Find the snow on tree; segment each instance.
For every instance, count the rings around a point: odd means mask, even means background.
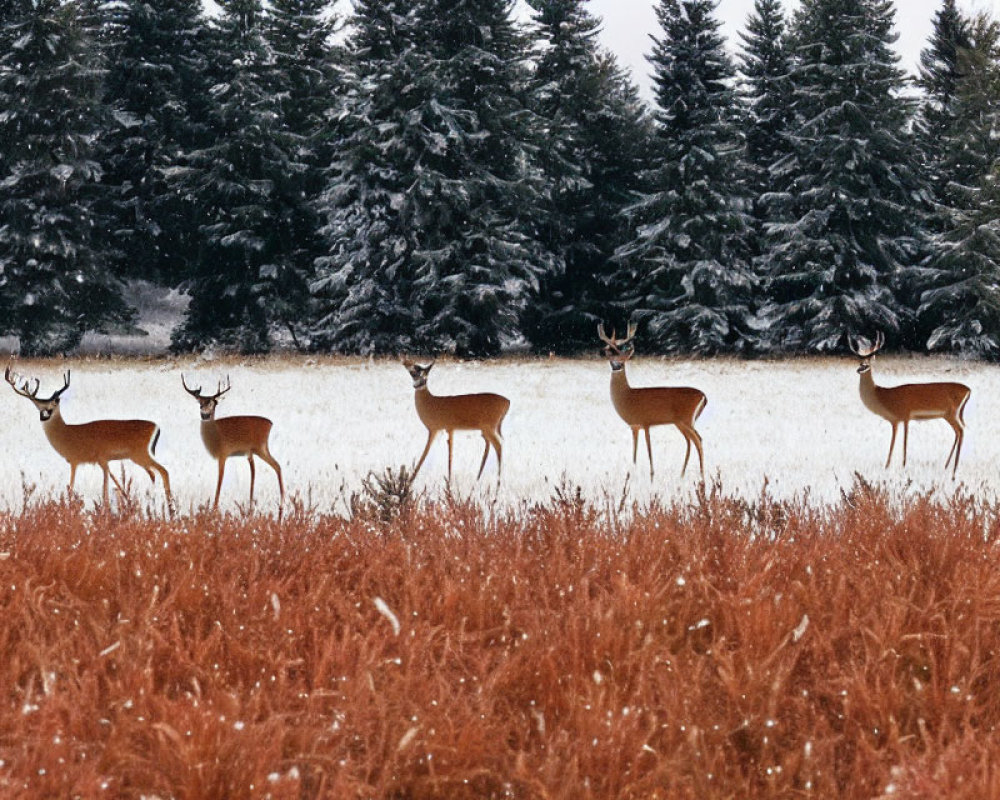
[[[781,187],[768,198],[768,300],[765,317],[772,346],[779,351],[837,351],[845,345],[845,334],[884,332],[891,342],[906,336],[910,316],[899,298],[926,246],[923,224],[928,194],[917,170],[916,155],[906,132],[909,105],[902,95],[904,79],[893,50],[893,8],[889,0],[804,0],[793,21],[795,56],[793,101],[800,123],[790,139],[794,153],[774,170]]]
[[[922,98],[915,124],[917,140],[923,155],[925,166],[935,191],[935,200],[940,203],[949,201],[947,185],[951,179],[946,163],[950,157],[948,139],[954,132],[959,102],[959,85],[963,77],[962,56],[972,46],[970,21],[957,9],[956,0],[943,0],[942,6],[934,15],[932,32],[927,47],[921,50],[916,84],[922,89]]]
[[[154,280],[171,285],[179,284],[198,252],[197,215],[193,206],[174,184],[181,153],[205,143],[208,85],[207,29],[200,0],[162,0],[154,4],[141,0],[125,0],[107,6],[109,67],[105,82],[106,102],[111,106],[113,123],[104,139],[101,156],[107,184],[111,187],[107,214],[110,219],[108,248],[120,252],[120,273]]]
[[[739,167],[742,138],[738,127],[734,89],[735,71],[726,50],[713,0],[660,0],[656,10],[662,31],[650,56],[656,93],[656,143],[651,166],[643,175],[644,197],[628,211],[636,229],[635,238],[617,251],[622,267],[616,279],[626,306],[636,319],[648,320],[643,339],[662,351],[708,353],[745,351],[751,347],[753,332],[752,295],[756,284],[747,260],[749,224]]]
[[[531,83],[532,105],[540,129],[536,147],[546,183],[545,202],[538,222],[542,240],[554,257],[551,269],[544,273],[525,310],[521,328],[536,350],[570,352],[594,347],[596,324],[604,319],[617,299],[611,295],[614,252],[627,241],[629,230],[622,210],[637,199],[638,175],[648,155],[651,127],[637,91],[611,55],[603,51],[595,41],[601,23],[585,9],[587,0],[528,0],[533,10],[538,50]]]
[[[345,352],[382,353],[414,349],[419,310],[412,292],[414,273],[412,254],[417,245],[417,197],[410,192],[422,153],[441,144],[422,124],[421,107],[429,102],[429,86],[419,79],[427,58],[419,39],[419,20],[411,0],[357,0],[351,20],[351,34],[345,46],[348,53],[345,138],[331,170],[332,177],[319,205],[327,221],[322,231],[330,254],[317,260],[317,273],[311,289],[319,309],[311,333],[314,347]]]
[[[770,169],[791,154],[790,133],[794,124],[792,99],[791,66],[792,61],[787,42],[785,18],[780,0],[755,0],[754,9],[746,23],[746,31],[739,34],[743,44],[738,64],[742,82],[741,99],[745,107],[744,113],[745,149],[743,154],[748,191],[754,218],[754,257],[762,256],[760,241],[767,210],[762,199],[776,188]]]
[[[927,349],[957,352],[992,359],[1000,358],[1000,26],[988,16],[980,15],[967,27],[968,46],[959,49],[954,71],[959,75],[947,108],[949,123],[940,131],[941,147],[929,152],[940,155],[936,167],[943,180],[938,209],[945,230],[936,237],[936,252],[928,269],[919,312],[922,329],[927,332]]]
[[[97,207],[102,192],[101,171],[93,153],[105,120],[101,98],[101,63],[92,32],[83,24],[78,3],[38,0],[30,3],[8,3],[0,12],[0,334],[18,336],[22,355],[60,353],[75,347],[86,330],[101,330],[130,321],[132,315],[122,299],[120,285],[94,246]]]
[[[330,11],[330,0],[270,0],[266,33],[273,56],[264,74],[268,90],[277,100],[277,108],[283,129],[293,156],[305,168],[295,174],[296,187],[289,187],[291,195],[297,194],[301,201],[288,204],[286,215],[277,233],[283,239],[280,248],[290,262],[299,266],[305,274],[311,274],[313,262],[326,252],[319,231],[322,224],[317,202],[327,183],[327,169],[340,143],[340,125],[338,121],[342,113],[340,51],[330,43],[339,21]]]
[[[548,258],[532,231],[540,183],[526,151],[529,134],[523,98],[525,48],[507,0],[421,0],[411,3],[359,1],[354,12],[357,33],[348,45],[353,54],[352,129],[327,197],[329,257],[320,261],[314,289],[323,310],[316,329],[317,346],[360,352],[384,352],[412,348],[470,355],[492,355],[517,335],[517,324],[527,293]]]
[[[263,12],[258,0],[228,0],[220,4],[224,14],[218,22],[214,83],[209,93],[216,104],[211,116],[211,139],[205,146],[183,154],[182,188],[194,198],[200,217],[201,250],[187,284],[191,299],[184,321],[172,335],[173,350],[198,349],[216,344],[246,352],[268,351],[277,328],[293,328],[305,308],[308,265],[297,264],[284,247],[282,231],[301,199],[299,183],[304,166],[296,157],[277,108],[277,100],[267,89],[264,74],[271,58],[263,33]]]

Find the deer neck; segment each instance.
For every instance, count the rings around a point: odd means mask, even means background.
[[[42,422],[43,430],[48,440],[54,449],[61,454],[64,452],[68,443],[67,435],[69,431],[69,427],[62,417],[60,408],[57,406],[48,420]]]
[[[632,390],[628,382],[624,365],[619,369],[612,369],[610,384],[610,391],[613,404],[617,407],[620,401],[627,397]]]
[[[200,426],[200,432],[203,443],[210,454],[216,456],[220,448],[221,439],[214,414],[208,419],[202,419]]]
[[[434,401],[438,398],[431,394],[425,382],[420,388],[415,388],[415,406],[419,417],[423,420],[426,414],[434,408]]]
[[[879,399],[879,387],[875,384],[872,369],[869,369],[859,374],[859,392],[863,403],[870,411],[881,416],[888,418],[888,412]]]

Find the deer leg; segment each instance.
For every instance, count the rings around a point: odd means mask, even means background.
[[[956,475],[961,445],[964,438],[964,426],[961,420],[953,420],[949,419],[948,421],[955,433],[955,438],[947,460],[945,466],[946,471],[951,461],[953,453],[955,460],[952,475],[953,479]]]
[[[74,462],[70,464],[71,469],[70,480],[68,486],[68,491],[71,495],[73,493],[75,482],[75,478],[77,466]]]
[[[689,445],[693,442],[699,457],[699,463],[700,473],[703,479],[704,477],[702,437],[692,425],[678,426],[688,439]],[[685,469],[687,465],[687,459],[685,459]],[[682,475],[685,473],[682,469]]]
[[[654,474],[652,450],[651,449],[651,440],[649,427],[647,425],[644,429],[645,439],[650,465],[650,476],[652,480]]]
[[[633,443],[633,464],[635,465],[637,461],[638,433],[639,431],[638,427],[633,427],[631,428]]]
[[[903,420],[903,466],[905,469],[907,458],[908,430],[909,420]]]
[[[163,481],[169,511],[173,512],[171,491],[169,475],[166,469],[149,455],[146,460],[141,464],[146,470],[155,485],[154,470],[159,473]]]
[[[886,463],[885,467],[888,468],[890,464],[895,442],[898,428],[898,423],[891,423],[892,427],[892,433],[888,457]]]
[[[502,463],[502,438],[496,431],[488,432],[484,432],[483,434],[487,441],[487,450],[484,454],[483,463],[480,468],[480,474],[485,463],[489,445],[492,444],[497,456],[498,464],[498,471],[497,482],[499,486]]]
[[[257,454],[266,462],[268,463],[275,472],[277,476],[279,488],[280,502],[283,505],[285,493],[281,468],[277,461],[271,455],[267,449],[265,449]]]
[[[429,451],[432,444],[438,433],[438,431],[434,430],[429,432],[429,435],[424,449],[418,461],[413,473],[413,478],[415,479]]]
[[[219,501],[225,469],[226,459],[221,457],[218,461],[218,473],[217,486],[214,499],[213,510],[217,510]]]
[[[122,484],[118,480],[109,467],[107,472],[119,493],[123,496],[125,495],[125,491]],[[124,479],[124,471],[123,473],[123,481]]]
[[[108,490],[109,486],[109,478],[110,472],[108,464],[105,462],[100,464],[103,472],[103,491],[102,495],[104,504],[106,507],[109,503],[109,494]]]
[[[448,480],[449,486],[452,475],[453,453],[453,430],[449,429],[447,432],[448,446]]]
[[[482,432],[485,447],[477,477],[477,481],[480,479],[487,460],[490,446],[490,442],[485,431]]]
[[[683,477],[686,471],[689,461],[692,445],[691,438],[682,428],[681,431],[684,437],[686,445],[685,459],[682,467],[681,476]]]
[[[250,492],[249,503],[252,508],[255,482],[255,464],[252,453],[248,457],[248,461],[250,469]]]

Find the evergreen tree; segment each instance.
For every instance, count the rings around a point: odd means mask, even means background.
[[[767,251],[763,249],[762,236],[767,213],[763,198],[776,188],[771,169],[792,153],[790,137],[794,124],[791,73],[792,58],[787,43],[785,18],[780,0],[755,0],[754,9],[746,24],[746,31],[740,34],[743,45],[738,67],[743,79],[743,100],[745,104],[745,120],[744,127],[746,142],[744,157],[748,192],[751,198],[754,220],[754,256],[757,260],[756,270],[767,272]]]
[[[0,16],[0,148],[0,333],[19,337],[22,355],[64,352],[78,344],[84,332],[127,322],[132,317],[121,296],[121,288],[93,243],[101,191],[101,170],[93,151],[106,119],[101,99],[101,59],[91,31],[83,24],[77,3],[37,0],[30,3],[7,3]]]
[[[595,40],[601,23],[585,9],[587,0],[528,0],[534,11],[540,47],[532,83],[532,105],[544,131],[537,145],[547,185],[543,217],[540,222],[542,240],[554,256],[552,269],[544,274],[527,307],[522,326],[534,348],[545,351],[573,352],[593,347],[596,327],[615,299],[610,294],[612,255],[627,240],[628,228],[622,210],[637,200],[638,172],[646,162],[651,130],[637,91],[611,55],[602,51]]]
[[[961,76],[955,85],[955,97],[949,105],[949,125],[941,134],[941,171],[944,197],[939,207],[944,230],[937,238],[936,252],[927,271],[927,287],[921,298],[920,320],[927,337],[927,349],[951,351],[995,359],[1000,358],[1000,166],[1000,140],[995,133],[1000,130],[1000,26],[988,16],[980,15],[968,25],[968,47],[960,49],[954,71]]]
[[[205,144],[209,111],[207,74],[208,70],[207,31],[199,0],[163,0],[154,4],[141,0],[127,0],[110,6],[109,32],[110,66],[105,84],[106,100],[113,110],[113,122],[101,152],[106,181],[113,190],[106,212],[110,220],[108,249],[115,248],[121,255],[120,274],[142,277],[171,285],[179,284],[198,252],[197,217],[193,204],[179,191],[178,172],[182,154]]]
[[[351,35],[347,41],[345,139],[331,170],[332,177],[319,205],[327,221],[322,231],[330,254],[317,260],[317,275],[311,287],[318,309],[312,332],[314,347],[344,352],[381,353],[415,349],[419,312],[413,292],[414,272],[413,253],[418,244],[419,199],[413,190],[415,168],[424,152],[441,146],[434,135],[422,125],[421,108],[430,102],[431,86],[419,77],[427,69],[425,49],[420,40],[419,20],[411,0],[357,0],[350,23]]]
[[[245,352],[262,352],[270,348],[277,328],[292,328],[302,313],[306,296],[306,275],[283,248],[283,228],[300,201],[299,186],[304,166],[292,157],[292,146],[281,125],[275,98],[268,92],[263,75],[271,57],[263,35],[263,12],[258,0],[228,0],[222,4],[223,16],[218,22],[215,82],[210,93],[216,104],[210,127],[212,139],[207,145],[183,155],[182,188],[194,198],[202,222],[199,228],[201,250],[187,285],[191,298],[184,321],[172,336],[172,349],[187,350],[218,344]]]
[[[267,35],[273,57],[265,72],[268,91],[276,98],[280,122],[289,148],[303,168],[295,174],[295,185],[288,187],[286,213],[278,233],[282,240],[279,248],[287,261],[307,277],[312,273],[313,262],[325,253],[320,229],[319,198],[326,185],[328,168],[339,145],[342,92],[338,50],[331,43],[338,21],[329,11],[330,0],[271,0]]]
[[[742,139],[738,128],[733,84],[736,72],[727,53],[712,0],[660,0],[656,12],[663,32],[650,55],[656,92],[657,148],[653,167],[644,174],[645,196],[629,211],[637,227],[634,239],[617,252],[624,267],[619,277],[626,302],[635,317],[649,319],[647,336],[657,348],[671,352],[700,352],[746,351],[751,345],[753,316],[751,305],[754,280],[748,264],[748,219],[739,168]]]
[[[332,256],[321,263],[315,287],[325,305],[316,339],[321,346],[367,352],[416,348],[470,355],[492,355],[517,335],[517,323],[527,292],[548,259],[532,230],[538,205],[538,180],[525,147],[530,138],[523,99],[525,45],[512,20],[509,0],[421,0],[415,3],[357,3],[360,35],[353,40],[356,86],[352,89],[358,124],[346,143],[342,168],[328,197],[327,235]]]
[[[922,151],[926,167],[938,202],[946,202],[948,177],[944,164],[948,156],[944,140],[952,134],[956,120],[959,88],[962,77],[961,54],[971,47],[971,29],[969,21],[958,9],[955,0],[943,0],[942,6],[934,15],[932,33],[927,47],[921,51],[916,83],[924,93],[916,123],[918,143]]]
[[[922,200],[927,193],[916,168],[914,152],[906,135],[908,105],[902,97],[903,79],[893,48],[893,5],[887,0],[804,0],[793,24],[797,49],[793,99],[800,122],[792,138],[793,153],[777,176],[782,184],[769,203],[769,245],[772,253],[766,316],[774,348],[797,351],[835,351],[845,344],[845,334],[884,331],[890,340],[907,336],[909,316],[899,298],[913,265],[919,263],[925,244]]]

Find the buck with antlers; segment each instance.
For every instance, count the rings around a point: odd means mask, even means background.
[[[224,386],[220,380],[215,395],[202,395],[200,387],[193,389],[187,385],[182,373],[182,386],[199,402],[201,419],[201,437],[208,452],[218,462],[218,477],[213,509],[218,507],[227,458],[234,456],[246,456],[250,467],[250,502],[252,506],[255,481],[255,467],[254,456],[258,456],[272,467],[277,476],[280,496],[279,506],[284,507],[284,489],[281,467],[269,452],[269,436],[273,424],[271,420],[258,416],[233,416],[216,419],[215,414],[220,397],[230,390],[231,386],[228,376]]]
[[[879,331],[873,345],[863,350],[848,336],[848,346],[861,361],[857,371],[860,375],[860,395],[864,404],[869,410],[888,421],[893,428],[886,468],[890,465],[899,424],[903,424],[903,466],[906,466],[908,431],[910,421],[944,418],[953,429],[955,437],[945,465],[946,470],[954,457],[952,477],[956,474],[964,435],[965,423],[963,417],[964,408],[971,394],[970,388],[958,382],[933,382],[886,387],[875,384],[871,367],[871,358],[884,347],[884,335]]]
[[[415,477],[423,463],[434,440],[441,431],[447,432],[448,442],[448,482],[452,479],[453,435],[456,430],[479,430],[484,438],[485,447],[477,478],[481,477],[491,445],[496,452],[498,467],[498,484],[502,459],[502,441],[501,426],[510,406],[510,401],[501,395],[490,393],[483,393],[446,396],[434,396],[427,387],[428,374],[434,364],[421,365],[404,358],[402,363],[412,378],[415,391],[415,405],[419,418],[428,430],[428,439],[414,471]]]
[[[144,420],[99,420],[81,424],[68,424],[63,420],[60,410],[60,396],[70,387],[70,370],[64,373],[64,386],[47,398],[37,397],[41,382],[34,378],[34,389],[29,389],[30,382],[15,375],[9,363],[5,370],[5,379],[18,394],[31,400],[38,410],[45,434],[50,444],[70,465],[69,491],[73,491],[77,467],[81,464],[95,464],[101,467],[103,474],[103,500],[107,506],[109,476],[119,491],[124,494],[124,489],[109,469],[109,461],[128,460],[143,468],[155,484],[155,471],[161,474],[169,508],[173,508],[168,471],[152,457],[161,431],[155,423]]]
[[[685,473],[690,457],[692,443],[698,452],[700,471],[704,476],[702,438],[693,425],[707,404],[706,395],[698,389],[687,387],[660,387],[634,388],[629,385],[625,368],[634,353],[633,341],[637,328],[636,323],[628,323],[626,338],[617,340],[614,329],[609,337],[602,324],[598,326],[598,336],[605,344],[604,353],[611,365],[610,393],[615,410],[631,429],[633,441],[633,464],[637,461],[638,435],[640,430],[644,431],[649,458],[651,479],[654,474],[650,435],[650,427],[657,425],[675,425],[684,437],[686,444],[686,453],[681,474]]]

